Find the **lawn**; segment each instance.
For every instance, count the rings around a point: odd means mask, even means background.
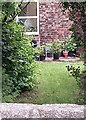
[[[29,92],[27,91],[21,94],[22,95],[18,97],[15,101],[15,102],[24,103],[29,103],[42,104],[46,104],[50,103],[48,104],[63,103],[73,103],[71,104],[77,103],[77,100],[79,88],[78,87],[76,81],[68,72],[65,66],[68,65],[72,65],[76,66],[80,65],[82,69],[83,67],[83,62],[39,62],[38,64],[37,71],[41,70],[40,71],[38,75],[37,74],[37,79],[38,83],[36,88],[33,88],[35,89]]]

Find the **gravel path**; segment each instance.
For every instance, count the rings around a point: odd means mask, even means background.
[[[84,111],[85,109],[83,105],[69,104],[45,104],[41,105],[31,104],[25,104],[9,103],[1,103],[0,106],[1,109],[0,110],[1,118],[84,118]]]

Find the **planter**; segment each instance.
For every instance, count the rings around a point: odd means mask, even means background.
[[[54,53],[53,55],[54,59],[59,59],[59,53]]]
[[[68,56],[73,57],[74,57],[76,53],[74,52],[76,51],[69,51],[68,54]]]
[[[63,51],[63,53],[64,57],[68,57],[68,51]]]
[[[63,52],[64,51],[61,51],[60,56],[63,57],[64,57]]]
[[[45,55],[40,55],[40,61],[46,60],[45,59]]]
[[[40,57],[39,56],[35,56],[35,60],[38,61],[40,60]]]
[[[47,53],[47,57],[52,57],[52,53]]]

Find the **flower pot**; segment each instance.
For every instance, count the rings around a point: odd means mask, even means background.
[[[52,57],[52,53],[47,53],[47,57]]]
[[[40,55],[40,61],[46,60],[45,59],[45,55]]]
[[[64,57],[63,52],[64,51],[61,51],[60,56],[63,57]]]
[[[35,60],[38,61],[40,60],[40,56],[35,56]]]
[[[68,56],[73,57],[77,54],[76,53],[75,51],[69,51],[68,54]]]
[[[53,55],[54,59],[59,59],[59,53],[54,53]]]
[[[63,53],[64,57],[68,57],[68,51],[63,51]]]

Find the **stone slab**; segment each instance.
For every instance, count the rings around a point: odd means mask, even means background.
[[[67,62],[71,62],[80,61],[80,58],[78,57],[61,57],[60,56],[59,61]]]
[[[55,60],[54,61],[53,57],[48,58],[50,57],[46,57],[44,61],[47,62],[54,62],[52,61],[57,62],[71,62],[82,61],[84,60],[82,60],[78,57],[59,57],[59,59]]]
[[[0,106],[1,109],[0,110],[1,118],[84,118],[85,116],[85,111],[84,113],[85,108],[84,105],[70,104],[45,104],[41,105],[33,104],[22,104],[18,103],[20,104],[16,103],[1,103]]]

